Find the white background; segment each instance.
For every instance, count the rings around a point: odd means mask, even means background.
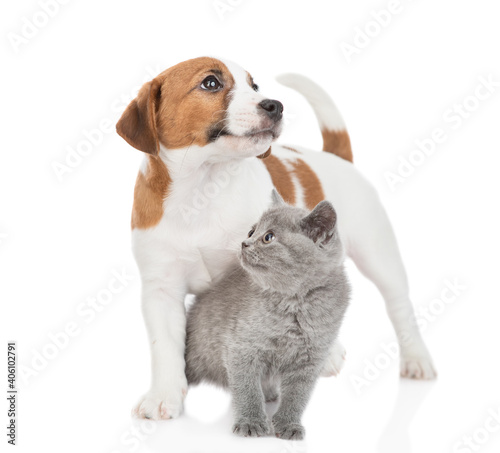
[[[349,62],[339,45],[353,42],[359,26],[363,30],[388,1],[284,1],[244,0],[220,17],[211,0],[195,1],[70,1],[16,49],[9,33],[21,34],[26,20],[32,21],[41,8],[35,0],[5,3],[1,19],[1,78],[0,245],[1,349],[9,339],[18,341],[19,385],[18,452],[267,452],[271,453],[336,452],[429,453],[463,451],[497,452],[500,445],[500,431],[495,432],[487,411],[500,412],[499,245],[498,197],[500,86],[477,104],[472,98],[481,77],[500,81],[498,7],[496,1],[402,0],[397,14]],[[376,185],[394,224],[410,278],[412,297],[425,329],[424,336],[440,373],[434,384],[399,380],[396,359],[385,360],[383,346],[395,341],[379,293],[348,264],[355,294],[341,335],[349,356],[339,378],[321,379],[305,414],[306,442],[295,444],[276,439],[239,439],[231,434],[230,396],[204,385],[189,392],[185,413],[177,421],[142,424],[130,418],[130,409],[149,384],[149,354],[140,309],[140,282],[130,249],[130,215],[134,183],[141,155],[114,133],[114,123],[139,86],[162,70],[182,60],[207,54],[235,60],[250,71],[265,93],[284,102],[288,125],[280,141],[320,149],[322,141],[312,112],[300,96],[273,81],[278,73],[293,71],[308,75],[327,89],[341,109],[351,134],[356,166]],[[418,140],[430,138],[434,128],[444,129],[447,139],[392,191],[383,174],[397,171],[399,155],[407,158]],[[133,276],[98,313],[85,307],[89,297],[104,296],[115,271]],[[59,180],[53,166],[66,163],[69,148],[79,147],[89,152]],[[458,125],[444,119],[448,110],[465,101],[475,109]],[[436,302],[448,281],[457,280],[464,288],[451,303]],[[53,349],[49,335],[63,331],[69,322],[77,331],[58,351]],[[113,125],[85,149],[85,133],[103,124]],[[2,452],[6,441],[6,405],[2,396]],[[54,355],[27,376],[42,351]],[[473,436],[473,449],[463,446],[463,436]],[[0,375],[6,388],[6,363]],[[368,374],[368,362],[380,364]],[[360,389],[355,378],[368,378]]]

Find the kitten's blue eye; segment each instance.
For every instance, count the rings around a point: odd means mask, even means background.
[[[265,234],[262,240],[263,240],[263,242],[267,244],[273,241],[275,238],[274,234],[271,232],[269,232]]]
[[[252,228],[248,234],[248,238],[249,238],[254,234],[254,230]]]

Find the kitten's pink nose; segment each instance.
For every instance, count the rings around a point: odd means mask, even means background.
[[[250,246],[250,245],[247,241],[243,241],[242,244],[242,249],[243,249]]]

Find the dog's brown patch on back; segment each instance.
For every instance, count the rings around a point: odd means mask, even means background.
[[[158,157],[148,156],[148,165],[145,174],[141,170],[138,174],[134,191],[134,198],[131,223],[132,229],[137,228],[144,229],[156,226],[160,221],[163,215],[163,202],[167,194],[169,185],[171,181],[166,167],[162,160]]]
[[[338,156],[348,161],[353,162],[353,157],[351,145],[350,138],[346,130],[339,130],[341,131],[324,129],[322,130],[323,142],[323,151],[329,152]]]
[[[291,162],[295,174],[304,191],[304,203],[308,209],[312,209],[321,201],[325,199],[325,195],[320,180],[316,174],[306,162],[301,159],[297,159],[296,161]]]
[[[276,189],[286,202],[290,204],[295,204],[296,200],[295,188],[290,173],[285,165],[281,161],[279,158],[271,154],[263,162],[270,174],[273,183]]]

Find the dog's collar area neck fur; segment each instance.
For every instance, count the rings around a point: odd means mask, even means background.
[[[270,153],[271,155],[272,147],[269,147],[269,148],[266,152],[262,154],[257,156],[257,158],[261,159],[265,159],[265,158],[269,157]]]

